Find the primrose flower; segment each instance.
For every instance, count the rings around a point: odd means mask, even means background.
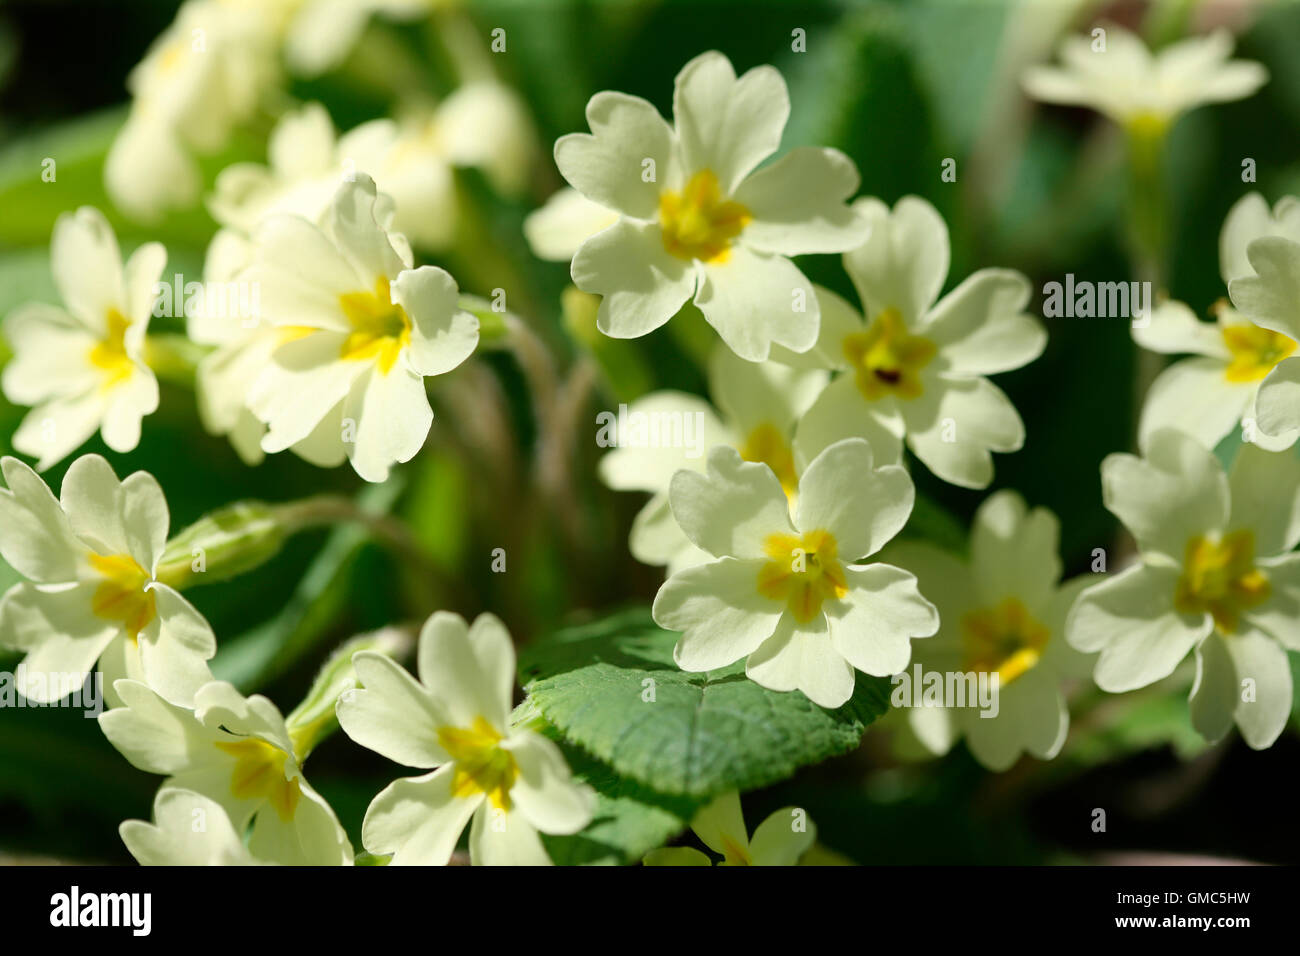
[[[330,806],[305,780],[294,734],[272,702],[259,695],[244,698],[231,684],[213,680],[197,690],[193,710],[169,703],[143,683],[120,679],[114,686],[125,706],[101,713],[99,725],[111,743],[135,768],[168,777],[162,788],[194,791],[220,805],[236,834],[242,835],[252,822],[248,851],[258,860],[290,865],[350,865],[354,852]]]
[[[1138,434],[1143,443],[1156,431],[1169,427],[1181,429],[1211,449],[1241,422],[1248,439],[1269,450],[1282,450],[1295,442],[1300,424],[1300,402],[1287,427],[1287,377],[1300,381],[1300,359],[1287,363],[1295,351],[1300,324],[1292,325],[1290,335],[1252,322],[1225,302],[1216,304],[1217,324],[1201,323],[1189,306],[1171,300],[1154,309],[1148,324],[1133,326],[1133,338],[1148,350],[1167,353],[1190,353],[1196,357],[1173,363],[1154,380],[1144,403]],[[1238,290],[1244,301],[1260,302],[1260,280],[1249,281],[1255,274],[1246,252],[1255,239],[1271,235],[1300,242],[1300,202],[1283,199],[1272,213],[1259,193],[1251,193],[1235,204],[1225,221],[1220,238],[1220,267],[1224,282],[1246,281]],[[1266,386],[1275,400],[1266,417],[1268,428],[1258,424],[1258,401]]]
[[[222,805],[194,791],[165,786],[155,795],[153,824],[140,820],[127,820],[119,826],[120,836],[134,858],[143,866],[251,866],[260,864],[244,845],[241,834],[236,831]]]
[[[1143,459],[1129,454],[1111,454],[1102,463],[1103,496],[1107,508],[1133,533],[1141,553],[1135,566],[1082,592],[1067,619],[1067,640],[1083,652],[1101,651],[1093,676],[1104,691],[1124,692],[1164,679],[1194,649],[1197,673],[1190,700],[1193,725],[1207,739],[1220,739],[1235,722],[1251,748],[1267,749],[1282,731],[1292,710],[1292,679],[1285,649],[1300,650],[1300,634],[1295,625],[1300,598],[1300,554],[1293,551],[1300,538],[1300,459],[1243,444],[1227,476],[1214,455],[1184,433],[1169,428],[1151,436]]]
[[[738,793],[734,791],[721,796],[697,812],[691,823],[691,829],[708,848],[723,857],[722,866],[794,866],[816,840],[816,828],[801,808],[789,807],[775,811],[758,826],[751,841],[745,826]],[[712,859],[694,847],[656,849],[644,857],[644,866],[712,866]]]
[[[27,580],[14,585],[0,599],[0,643],[26,653],[19,689],[28,699],[47,704],[73,690],[70,686],[56,693],[51,675],[87,675],[98,661],[106,680],[139,674],[169,700],[188,704],[198,687],[210,678],[206,662],[215,652],[215,637],[201,614],[175,590],[155,577],[168,535],[169,513],[160,487],[154,477],[139,471],[120,482],[104,458],[91,454],[75,460],[65,475],[59,500],[30,468],[11,456],[0,459],[7,490],[0,489],[0,555]]]
[[[44,470],[70,454],[98,430],[106,444],[117,452],[131,451],[139,444],[142,418],[158,408],[158,383],[145,361],[145,337],[154,301],[154,287],[166,264],[166,251],[158,242],[143,245],[123,264],[116,238],[104,215],[92,207],[82,207],[75,213],[61,215],[55,224],[51,244],[51,269],[64,307],[32,303],[21,306],[8,315],[2,328],[15,353],[0,379],[5,397],[16,404],[33,406],[13,436],[15,449],[38,458],[38,470]]]
[[[615,92],[600,92],[587,103],[587,118],[593,133],[567,135],[556,141],[555,158],[563,177],[586,198],[619,214],[617,222],[582,243],[570,270],[577,287],[603,296],[597,319],[599,330],[615,338],[635,338],[662,326],[691,298],[723,339],[741,358],[764,361],[774,341],[800,353],[814,345],[819,315],[809,282],[788,257],[796,254],[845,251],[866,238],[866,222],[845,204],[860,182],[854,163],[837,150],[800,147],[755,172],[755,167],[777,149],[791,108],[785,82],[772,66],[758,67],[737,78],[727,57],[711,51],[692,59],[676,77],[672,126],[645,100]]]
[[[423,776],[396,780],[370,803],[363,825],[363,842],[372,854],[392,854],[391,865],[446,865],[466,824],[472,820],[469,842],[471,861],[477,865],[546,865],[551,863],[538,834],[573,834],[585,827],[593,815],[594,795],[589,787],[575,782],[558,746],[531,730],[509,725],[515,679],[515,653],[509,636],[499,619],[484,613],[470,627],[457,615],[438,611],[423,625],[418,646],[418,682],[389,658],[368,651],[353,655],[353,666],[363,689],[344,694],[336,708],[341,727],[354,741],[406,767],[437,768]]]
[[[1263,66],[1252,61],[1230,60],[1234,40],[1225,29],[1203,36],[1186,38],[1153,54],[1138,36],[1114,24],[1106,24],[1090,37],[1070,36],[1060,46],[1061,67],[1036,66],[1028,69],[1021,80],[1026,91],[1035,98],[1050,103],[1089,107],[1130,128],[1163,131],[1182,114],[1204,104],[1233,101],[1251,96],[1269,77]]]
[[[939,626],[936,610],[918,591],[913,575],[882,563],[860,564],[899,532],[911,513],[915,489],[902,466],[873,467],[871,446],[861,439],[848,439],[826,448],[809,464],[799,479],[793,513],[781,482],[767,464],[745,462],[731,446],[718,446],[709,453],[707,475],[682,469],[673,476],[669,492],[672,511],[690,541],[716,559],[675,573],[659,588],[652,614],[661,627],[684,632],[674,650],[674,659],[684,671],[708,671],[746,658],[746,675],[756,683],[775,691],[799,690],[820,707],[836,708],[853,695],[855,668],[876,676],[894,675],[908,665],[911,638],[933,635]]]
[[[341,186],[320,227],[292,214],[272,216],[257,229],[250,265],[238,278],[259,288],[259,318],[279,328],[283,338],[248,393],[248,408],[270,427],[262,442],[263,451],[276,452],[291,447],[312,462],[327,466],[349,459],[360,476],[369,481],[384,481],[392,464],[409,460],[422,446],[434,417],[425,392],[424,377],[446,373],[467,359],[478,343],[478,320],[459,308],[456,282],[445,271],[429,265],[414,269],[409,248],[397,235],[387,233],[377,220],[377,194],[373,180],[361,174]]]
[[[821,370],[796,370],[773,363],[750,363],[719,343],[710,357],[708,372],[710,390],[718,410],[697,396],[675,391],[659,391],[630,403],[625,414],[626,434],[618,434],[619,445],[602,459],[599,467],[602,479],[611,489],[649,491],[653,495],[635,519],[629,541],[631,553],[642,563],[668,566],[671,573],[710,558],[692,544],[679,527],[670,510],[668,490],[674,473],[683,468],[704,472],[708,450],[716,444],[736,447],[744,460],[768,464],[791,496],[797,488],[799,469],[807,463],[791,441],[794,423],[823,387],[827,378]],[[666,432],[673,440],[663,441]]]
[[[1254,325],[1246,327],[1245,345],[1233,357],[1243,376],[1254,375],[1259,382],[1255,403],[1255,441],[1268,449],[1291,447],[1300,435],[1300,356],[1296,352],[1300,329],[1300,202],[1284,200],[1274,213],[1275,233],[1253,239],[1246,247],[1246,258],[1255,273],[1232,277],[1228,286],[1233,305]]]
[[[918,646],[915,666],[923,673],[997,675],[996,706],[984,707],[971,695],[962,706],[941,702],[907,709],[908,720],[919,739],[934,753],[945,753],[956,739],[964,736],[973,754],[984,766],[997,771],[1008,769],[1024,751],[1042,759],[1052,759],[1063,745],[1068,727],[1068,714],[1060,687],[1063,679],[1086,674],[1091,663],[1067,644],[1064,633],[1065,618],[1076,596],[1094,579],[1088,574],[1060,584],[1062,565],[1058,555],[1059,523],[1047,508],[1029,509],[1017,493],[1003,490],[987,498],[976,512],[971,530],[969,562],[925,542],[902,542],[889,546],[884,557],[916,575],[919,585],[932,596],[941,616],[938,634]]]
[[[261,445],[267,427],[248,408],[248,395],[278,346],[295,335],[257,316],[261,289],[239,277],[252,258],[252,235],[263,221],[276,214],[294,214],[321,226],[347,171],[351,146],[337,144],[332,122],[321,104],[311,103],[280,118],[268,141],[269,167],[244,162],[227,167],[217,176],[215,192],[209,199],[209,209],[222,227],[209,244],[204,268],[205,294],[201,308],[186,312],[188,337],[214,349],[200,361],[195,380],[200,417],[209,433],[227,436],[245,463],[256,465],[265,457]],[[388,231],[395,211],[391,197],[378,193],[375,213],[381,227]],[[310,441],[293,447],[309,461],[314,456]],[[372,123],[357,129],[364,141],[374,140]],[[323,463],[337,464],[331,456]]]
[[[233,130],[253,115],[267,90],[277,83],[276,40],[283,13],[283,3],[234,3],[223,0],[188,0],[128,77],[127,85],[133,97],[130,115],[106,156],[104,175],[107,191],[117,206],[139,220],[155,220],[167,209],[190,205],[199,199],[201,177],[194,155],[214,153],[226,144]]]
[[[1006,269],[983,269],[973,274],[942,298],[938,297],[948,271],[950,250],[946,225],[932,205],[916,197],[904,197],[891,211],[877,199],[863,199],[854,204],[872,225],[869,241],[844,256],[844,264],[864,308],[865,322],[849,304],[828,290],[817,288],[822,317],[817,346],[804,356],[777,356],[782,360],[816,364],[843,371],[822,393],[799,423],[796,441],[811,453],[848,436],[868,439],[880,463],[899,462],[903,441],[938,478],[970,489],[987,487],[994,475],[990,451],[1011,452],[1024,445],[1024,424],[1005,394],[983,376],[1022,367],[1042,353],[1047,337],[1042,325],[1023,311],[1030,297],[1030,284],[1022,274]]]

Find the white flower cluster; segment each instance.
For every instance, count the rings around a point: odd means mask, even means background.
[[[994,677],[1002,699],[995,714],[945,705],[908,714],[915,737],[938,754],[963,736],[978,761],[1000,771],[1025,754],[1052,759],[1069,730],[1066,685],[1091,671],[1102,690],[1124,692],[1164,679],[1193,654],[1192,723],[1211,740],[1237,725],[1250,747],[1271,746],[1292,710],[1287,650],[1300,649],[1300,400],[1300,203],[1242,199],[1224,223],[1220,261],[1230,299],[1211,326],[1180,303],[1165,303],[1134,337],[1152,351],[1194,354],[1157,378],[1141,416],[1139,455],[1113,454],[1100,465],[1105,504],[1137,540],[1132,565],[1104,578],[1062,578],[1057,517],[1006,490],[989,495],[974,514],[967,556],[899,536],[914,515],[916,462],[949,485],[984,490],[994,481],[992,452],[1015,453],[1027,440],[1019,412],[988,376],[1023,367],[1043,353],[1048,334],[1029,309],[1030,281],[1011,269],[983,268],[949,286],[949,229],[926,200],[859,197],[855,164],[836,150],[799,146],[775,158],[791,107],[784,79],[769,66],[738,76],[724,55],[705,52],[677,74],[671,124],[647,101],[610,91],[593,96],[586,111],[591,132],[561,137],[554,159],[570,186],[531,217],[525,232],[540,256],[570,259],[574,285],[601,298],[596,325],[613,339],[646,336],[693,303],[717,335],[707,369],[711,400],[665,390],[637,398],[627,417],[692,416],[700,447],[644,447],[623,434],[599,467],[608,486],[651,493],[630,534],[632,554],[669,572],[652,605],[656,623],[679,634],[673,658],[687,672],[742,664],[749,680],[831,710],[851,702],[861,673],[885,679],[910,668]],[[319,105],[286,112],[270,137],[268,165],[230,165],[218,177],[209,207],[221,226],[207,253],[206,282],[256,291],[236,308],[187,312],[189,339],[207,348],[196,372],[201,419],[251,463],[285,448],[324,468],[348,462],[365,481],[379,482],[422,449],[433,418],[424,380],[461,366],[479,346],[479,320],[462,308],[456,280],[412,252],[446,247],[457,232],[453,165],[477,165],[508,190],[520,172],[483,147],[482,125],[519,132],[514,95],[485,80],[404,121],[374,120],[340,137]],[[302,773],[321,729],[317,710],[289,713],[213,677],[214,632],[161,569],[171,519],[158,482],[141,472],[121,481],[100,455],[74,460],[56,497],[33,469],[11,457],[0,460],[0,556],[25,578],[0,598],[0,642],[25,654],[26,674],[103,672],[114,691],[101,728],[132,765],[165,778],[150,822],[123,823],[122,838],[141,863],[350,865],[355,853],[333,810]],[[575,835],[594,819],[596,793],[572,774],[559,744],[511,718],[517,667],[512,639],[497,617],[434,613],[420,629],[414,676],[378,650],[359,651],[324,709],[353,741],[423,775],[396,780],[371,801],[361,832],[366,850],[395,864],[447,864],[465,830],[474,863],[548,864],[543,835]],[[159,397],[148,330],[166,250],[149,242],[124,261],[106,217],[83,207],[55,224],[50,257],[62,306],[27,305],[8,315],[3,331],[15,350],[1,381],[8,399],[32,407],[13,444],[47,470],[99,432],[113,452],[133,450]],[[256,110],[284,60],[301,72],[336,64],[372,12],[408,16],[431,4],[417,0],[243,3],[190,0],[132,77],[135,105],[106,169],[118,202],[147,215],[198,189],[190,153],[213,151]],[[1246,94],[1263,81],[1216,36],[1151,56],[1116,28],[1107,61],[1067,43],[1067,71],[1036,71],[1025,83],[1045,100],[1093,104],[1128,123]],[[812,847],[816,831],[777,811],[749,837],[734,792],[701,809],[691,827],[727,865],[792,864]],[[809,281],[792,256],[838,253],[856,303]],[[705,853],[677,849],[650,854],[648,864],[709,864]],[[1240,423],[1245,443],[1226,470],[1213,450]],[[1152,91],[1138,104],[1123,99],[1136,76]],[[48,701],[50,688],[33,680],[21,692]]]

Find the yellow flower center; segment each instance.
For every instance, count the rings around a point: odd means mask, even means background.
[[[437,730],[438,742],[454,761],[455,767],[452,784],[453,794],[458,797],[467,797],[477,793],[485,793],[492,806],[500,810],[509,810],[511,805],[509,794],[518,775],[517,765],[512,754],[499,746],[504,737],[482,716],[476,717],[470,728],[442,727]]]
[[[818,529],[801,535],[778,533],[767,536],[763,547],[769,559],[759,571],[757,586],[759,593],[768,598],[786,603],[790,612],[799,623],[807,623],[820,612],[826,599],[842,599],[848,591],[844,570],[837,556],[838,548],[835,538],[828,531]]]
[[[1185,614],[1211,614],[1219,630],[1224,633],[1236,632],[1241,611],[1259,604],[1269,597],[1270,585],[1267,575],[1254,564],[1254,536],[1252,531],[1245,529],[1225,534],[1221,539],[1199,536],[1192,537],[1186,545],[1182,575],[1177,583],[1174,602],[1177,610]]]
[[[694,174],[680,192],[665,189],[659,196],[659,212],[664,247],[672,255],[682,259],[721,262],[726,260],[731,244],[753,217],[744,205],[722,198],[717,176],[707,168]]]
[[[1048,628],[1032,616],[1021,601],[1012,596],[991,607],[975,609],[964,614],[961,621],[967,667],[974,671],[999,674],[999,686],[1004,686],[1034,667],[1038,662],[1050,637]]]
[[[797,489],[798,481],[792,449],[779,428],[769,423],[762,423],[753,429],[738,450],[742,459],[748,462],[762,463],[768,465],[779,480],[788,498],[792,496]]]
[[[130,376],[134,365],[127,352],[125,342],[125,334],[130,324],[129,320],[116,309],[109,309],[106,318],[106,335],[90,350],[89,362],[104,373],[101,389],[107,390]]]
[[[889,394],[906,399],[915,399],[923,393],[920,372],[935,356],[938,347],[928,339],[910,334],[900,311],[891,307],[880,312],[865,330],[847,335],[843,342],[843,351],[853,370],[858,389],[867,400],[877,400]]]
[[[387,277],[379,277],[374,292],[357,292],[344,294],[339,297],[340,305],[352,328],[341,350],[341,358],[350,361],[373,361],[383,374],[388,374],[395,365],[402,350],[409,344],[412,325],[408,315],[401,306],[391,301],[390,286]]]
[[[126,554],[102,555],[91,553],[87,561],[102,578],[92,597],[92,611],[98,618],[119,622],[125,629],[129,638],[134,642],[140,633],[153,619],[156,613],[155,593],[145,588],[152,578],[133,558]]]
[[[1227,326],[1222,329],[1223,341],[1233,357],[1224,373],[1227,381],[1235,383],[1247,383],[1261,380],[1267,376],[1276,365],[1295,351],[1297,343],[1285,335],[1249,324]]]
[[[286,822],[292,819],[301,796],[298,779],[288,779],[284,767],[289,756],[283,750],[259,738],[249,737],[234,741],[215,743],[218,749],[236,759],[231,778],[231,792],[235,798],[243,800],[261,799],[269,803],[276,811],[281,820]]]

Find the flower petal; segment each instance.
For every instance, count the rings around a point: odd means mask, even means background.
[[[934,474],[951,484],[972,488],[986,488],[994,476],[990,451],[1008,452],[1018,450],[1024,443],[1024,426],[1014,406],[1002,391],[985,378],[961,379],[933,375],[927,376],[921,398],[898,404],[907,429],[906,444]]]
[[[1224,642],[1234,665],[1236,700],[1234,719],[1247,743],[1252,749],[1261,750],[1270,747],[1285,728],[1291,714],[1293,686],[1290,664],[1284,650],[1273,640],[1259,633],[1245,633],[1231,636]]]
[[[683,632],[674,650],[674,659],[683,670],[701,672],[728,665],[750,654],[774,632],[784,606],[760,594],[758,587],[760,561],[724,558],[674,573],[658,590],[652,611],[655,620],[662,628]]]
[[[191,705],[198,690],[213,679],[207,663],[216,652],[216,640],[211,627],[198,610],[176,591],[165,585],[154,583],[150,589],[155,598],[156,618],[140,635],[138,642],[142,671],[149,685],[171,702],[186,706]]]
[[[871,230],[866,243],[844,255],[844,266],[856,288],[866,316],[871,317],[888,308],[898,309],[909,327],[915,329],[940,292],[948,272],[950,251],[947,227],[937,210],[923,199],[909,195],[900,200],[891,212],[880,200],[867,198],[857,200],[854,205],[870,222]]]
[[[685,65],[676,77],[674,93],[674,119],[686,170],[693,172],[709,168],[716,174],[724,194],[731,195],[749,171],[778,148],[790,110],[790,100],[784,79],[776,69],[766,65],[753,68],[737,79],[730,61],[721,53],[710,51],[697,56]]]
[[[505,810],[495,808],[484,802],[478,808],[473,817],[469,841],[470,856],[473,865],[500,866],[550,866],[552,862],[547,854],[537,831],[519,809]]]
[[[1023,366],[1040,356],[1047,342],[1047,333],[1040,322],[1023,311],[1030,298],[1029,282],[1021,273],[1003,269],[984,269],[970,276],[935,305],[926,321],[925,334],[936,342],[950,372],[974,375],[994,374]]]
[[[741,238],[744,243],[759,251],[789,256],[806,254],[843,252],[859,245],[866,240],[869,230],[867,219],[846,203],[857,190],[861,179],[851,158],[833,148],[797,147],[745,179],[732,197],[749,210],[753,218],[745,227]]]
[[[1238,310],[1259,326],[1285,335],[1295,340],[1300,340],[1300,242],[1280,237],[1264,237],[1252,241],[1247,248],[1247,257],[1256,274],[1230,280],[1229,291],[1232,301]]]
[[[91,674],[97,660],[120,630],[116,622],[100,619],[91,613],[91,600],[97,584],[87,583],[51,590],[20,582],[10,588],[0,600],[0,632],[8,646],[27,653],[22,665],[23,677],[17,682],[19,692],[36,703],[49,703],[69,695],[81,682],[79,675]]]
[[[993,494],[981,504],[974,517],[971,536],[971,569],[981,601],[986,604],[995,604],[1008,597],[1017,597],[1035,617],[1041,615],[1049,606],[1062,572],[1062,564],[1058,554],[1059,540],[1059,522],[1054,514],[1046,508],[1029,509],[1021,495],[1008,490]]]
[[[597,327],[605,334],[615,338],[637,338],[661,326],[676,314],[694,292],[697,279],[692,264],[672,256],[664,248],[659,226],[621,220],[587,240],[572,259],[571,276],[578,289],[603,296],[597,315]]]
[[[863,439],[846,439],[825,449],[810,463],[800,479],[795,524],[800,531],[827,530],[835,537],[840,560],[849,563],[875,553],[902,529],[911,513],[915,495],[914,487],[905,469],[897,465],[873,468],[872,448]]]
[[[5,456],[0,459],[0,467],[8,490],[0,489],[0,556],[23,576],[37,583],[62,583],[76,579],[81,568],[85,545],[77,539],[60,504],[48,487],[30,467],[13,457]]]
[[[358,474],[367,481],[380,482],[387,480],[392,464],[409,461],[424,445],[433,421],[433,414],[422,378],[399,364],[386,373],[376,365],[356,379],[343,405],[343,424],[354,426],[353,440],[347,450],[349,458]]]
[[[847,702],[852,695],[855,681],[853,666],[844,658],[832,641],[823,615],[818,615],[806,624],[797,625],[787,613],[781,619],[774,633],[749,655],[746,662],[746,675],[760,685],[775,691],[799,690],[815,704],[828,709],[838,708]]]
[[[406,352],[413,369],[422,376],[441,375],[457,367],[472,355],[479,342],[479,320],[471,314],[459,308],[457,283],[446,271],[432,266],[422,266],[417,269],[403,271],[392,284],[392,301],[402,307],[410,317],[415,329]]]
[[[470,627],[457,615],[441,611],[431,616],[422,628],[418,647],[417,668],[421,680],[438,706],[444,708],[455,726],[468,727],[480,716],[498,730],[502,731],[507,727],[515,680],[515,653],[509,634],[498,618],[490,614],[481,614]]]
[[[353,666],[361,687],[344,693],[337,704],[337,715],[343,731],[357,743],[399,764],[419,768],[437,767],[451,759],[438,739],[437,729],[453,721],[431,696],[407,671],[385,655],[373,652],[361,652],[353,656]]]
[[[292,816],[287,821],[271,808],[264,808],[255,816],[248,847],[256,858],[285,865],[304,866],[328,866],[351,865],[354,854],[345,832],[327,802],[303,780],[299,779],[300,798]]]
[[[484,800],[481,794],[468,798],[454,797],[452,785],[456,768],[454,764],[449,764],[424,776],[396,780],[377,795],[367,809],[362,827],[363,844],[369,852],[379,855],[392,854],[389,865],[443,866],[448,862],[467,823]]]
[[[51,269],[61,297],[71,313],[83,322],[90,331],[102,336],[107,331],[109,311],[122,311],[127,304],[123,280],[122,259],[116,237],[105,216],[94,207],[83,206],[74,213],[63,213],[55,223],[51,241]]]
[[[1104,690],[1117,693],[1144,687],[1169,675],[1190,650],[1214,628],[1210,615],[1181,615],[1174,610],[1173,599],[1179,574],[1177,568],[1139,564],[1083,591],[1073,607],[1066,622],[1067,641],[1075,648],[1086,653],[1101,651],[1095,670],[1095,681]]]
[[[843,600],[827,607],[831,644],[853,667],[873,676],[888,676],[901,672],[911,659],[911,639],[933,636],[939,628],[939,616],[935,606],[918,591],[916,578],[910,572],[885,564],[876,563],[867,566],[846,568],[848,594]]]
[[[765,541],[772,533],[793,533],[787,499],[778,479],[766,464],[743,462],[735,448],[716,445],[709,453],[706,474],[685,470],[678,471],[672,478],[669,494],[673,513],[688,538],[699,547],[713,555],[756,559],[765,557]]]
[[[1153,433],[1146,444],[1146,458],[1125,454],[1111,454],[1101,464],[1103,500],[1107,509],[1117,516],[1134,536],[1143,553],[1153,552],[1180,563],[1188,541],[1195,536],[1224,529],[1229,516],[1229,484],[1217,459],[1194,439],[1176,430],[1166,429]]]
[[[570,261],[584,242],[593,235],[610,226],[619,219],[616,212],[587,198],[575,189],[563,188],[552,195],[543,206],[528,215],[523,224],[524,234],[534,254],[541,259],[552,261]]]
[[[675,137],[672,130],[654,107],[644,99],[616,92],[604,91],[593,96],[587,104],[586,115],[592,134],[574,133],[562,137],[555,143],[555,161],[562,175],[578,192],[597,205],[637,219],[657,219],[660,185],[673,182]],[[653,161],[653,176],[646,180],[647,160]]]
[[[1300,355],[1280,362],[1260,385],[1256,401],[1256,414],[1259,430],[1269,436],[1277,436],[1281,441],[1272,444],[1283,444],[1287,447],[1294,442],[1300,433]]]
[[[773,343],[797,353],[808,351],[818,339],[819,307],[811,283],[787,257],[753,251],[740,243],[732,246],[726,259],[701,264],[702,280],[694,302],[726,344],[739,356],[752,362],[767,361]]]
[[[1190,435],[1207,448],[1212,448],[1238,425],[1251,396],[1252,388],[1227,381],[1225,362],[1217,358],[1199,357],[1176,362],[1161,372],[1149,388],[1143,405],[1139,428],[1139,444],[1144,446],[1156,431],[1167,428],[1175,428]]]
[[[1231,501],[1231,513],[1228,524],[1232,529],[1247,528],[1253,531],[1256,557],[1266,557],[1292,551],[1300,540],[1300,460],[1297,456],[1266,451],[1248,443],[1242,446],[1232,464],[1229,480]]]
[[[683,468],[703,472],[706,465],[706,454],[713,446],[738,444],[740,437],[724,426],[708,402],[697,396],[682,392],[666,390],[651,393],[634,401],[614,419],[611,437],[618,442],[617,446],[603,456],[598,467],[599,474],[608,487],[618,490],[666,491],[675,473]]]
[[[816,841],[816,825],[806,818],[806,812],[800,808],[784,807],[772,813],[755,829],[750,846],[755,865],[766,866],[794,866]],[[801,827],[797,826],[801,820],[805,824]]]
[[[726,419],[742,437],[748,436],[755,428],[765,425],[774,427],[785,437],[798,418],[811,405],[827,382],[827,373],[820,369],[796,369],[773,363],[754,363],[741,358],[729,348],[719,345],[714,348],[709,357],[708,374],[710,392]]]
[[[1200,321],[1188,306],[1176,300],[1167,300],[1154,307],[1147,322],[1131,325],[1131,334],[1136,343],[1150,351],[1168,354],[1194,354],[1222,360],[1225,364],[1231,357],[1217,323]]]
[[[531,731],[521,730],[511,735],[504,746],[515,759],[519,774],[509,796],[527,822],[539,831],[548,834],[573,834],[581,830],[592,820],[595,804],[595,792],[588,786],[576,783],[559,747],[549,740]]]
[[[824,389],[798,423],[794,441],[796,457],[806,463],[831,445],[848,438],[866,439],[872,450],[874,463],[878,466],[894,465],[901,461],[904,425],[898,413],[898,403],[889,397],[874,401],[865,400],[851,375],[840,375]]]

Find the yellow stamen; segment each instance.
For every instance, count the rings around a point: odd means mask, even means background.
[[[801,535],[773,534],[765,539],[764,550],[770,559],[759,571],[757,586],[759,593],[768,598],[785,602],[797,622],[808,623],[819,613],[826,599],[841,599],[849,592],[843,568],[839,561],[837,541],[828,531],[818,529]]]
[[[125,344],[125,335],[131,322],[116,309],[109,309],[106,318],[106,335],[90,350],[89,362],[104,373],[100,389],[107,390],[131,376],[134,363],[128,355]]]
[[[218,749],[236,759],[231,778],[231,793],[237,800],[264,799],[275,809],[281,820],[286,822],[292,819],[301,795],[298,779],[288,779],[284,767],[289,756],[283,750],[259,738],[249,737],[239,740],[215,743]]]
[[[754,428],[746,438],[738,450],[742,459],[746,461],[767,464],[779,480],[788,498],[797,490],[798,480],[792,448],[781,431],[776,426],[765,422]]]
[[[1177,610],[1185,614],[1210,613],[1220,631],[1229,634],[1237,631],[1241,611],[1259,604],[1268,598],[1271,589],[1267,575],[1254,564],[1254,536],[1252,531],[1244,529],[1226,534],[1219,540],[1203,536],[1196,536],[1189,540],[1185,550],[1182,575],[1177,583],[1174,602]]]
[[[103,579],[92,597],[92,611],[98,618],[120,622],[133,642],[141,632],[155,618],[156,602],[153,591],[144,589],[152,578],[133,558],[126,554],[102,555],[93,553],[88,556],[88,562]]]
[[[1050,637],[1048,628],[1033,617],[1020,599],[1009,597],[991,607],[975,609],[964,614],[961,621],[967,666],[971,671],[999,674],[999,685],[1003,687],[1036,666]]]
[[[672,255],[681,259],[714,262],[726,262],[732,242],[753,218],[745,206],[722,197],[717,176],[707,168],[694,174],[680,192],[665,189],[659,196],[659,212],[664,247]]]
[[[911,335],[899,310],[891,307],[881,311],[864,331],[850,334],[843,340],[843,351],[854,371],[856,384],[865,399],[873,401],[890,394],[905,399],[914,399],[924,393],[919,373],[936,355],[937,347],[931,340]]]
[[[1276,365],[1295,351],[1298,343],[1283,334],[1248,324],[1229,325],[1222,329],[1223,341],[1233,357],[1224,373],[1227,381],[1235,383],[1247,383],[1261,380],[1267,376]]]
[[[384,375],[388,374],[395,365],[402,350],[409,344],[412,325],[408,315],[401,306],[391,301],[390,286],[387,278],[379,277],[374,292],[357,292],[344,294],[339,297],[340,305],[352,328],[341,350],[341,358],[350,361],[373,361]]]
[[[469,728],[443,727],[437,729],[438,741],[455,763],[452,785],[453,794],[458,797],[467,797],[477,793],[484,793],[494,808],[505,811],[511,808],[510,792],[519,773],[513,754],[499,746],[504,737],[484,718],[479,715]]]

